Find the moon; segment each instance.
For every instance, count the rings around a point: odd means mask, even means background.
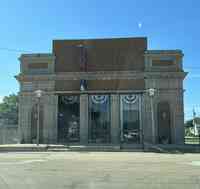
[[[142,28],[142,23],[140,21],[138,24],[138,28]]]

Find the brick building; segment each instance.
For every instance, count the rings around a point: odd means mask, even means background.
[[[133,145],[140,145],[145,142],[149,143],[180,144],[184,143],[183,79],[187,76],[182,67],[182,60],[183,54],[181,50],[147,50],[147,38],[119,38],[117,39],[97,39],[75,40],[54,40],[52,53],[48,54],[39,53],[37,54],[22,54],[19,59],[20,61],[20,73],[16,78],[20,84],[19,122],[20,136],[23,141],[27,143],[32,143],[37,137],[37,103],[34,92],[39,89],[44,91],[40,101],[40,130],[39,135],[41,143],[110,144],[117,144],[121,143]]]

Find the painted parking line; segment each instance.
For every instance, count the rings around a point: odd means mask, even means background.
[[[18,165],[25,164],[29,164],[37,162],[45,162],[48,160],[40,159],[37,159],[33,160],[28,160],[16,162],[0,162],[0,165]]]

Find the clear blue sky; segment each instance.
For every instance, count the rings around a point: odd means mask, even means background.
[[[185,108],[186,118],[192,117],[192,110],[194,106],[200,115],[200,100],[199,96],[200,92],[200,67],[199,62],[200,40],[200,0],[167,0],[163,1],[159,0],[70,0],[58,0],[54,1],[48,0],[1,0],[0,11],[0,62],[1,66],[0,73],[0,97],[17,92],[19,87],[13,76],[19,73],[19,65],[18,58],[21,52],[17,52],[4,50],[3,48],[24,50],[34,52],[51,52],[52,44],[52,39],[87,38],[116,37],[139,36],[148,36],[148,49],[182,49],[184,53],[184,66],[185,70],[190,72],[187,78],[184,82],[185,94]]]

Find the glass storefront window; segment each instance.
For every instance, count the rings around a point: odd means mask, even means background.
[[[89,95],[89,142],[92,143],[109,143],[110,141],[110,123],[111,125],[110,118],[110,96],[108,95]]]
[[[62,143],[71,142],[79,142],[80,136],[79,137],[80,121],[80,99],[78,95],[69,95],[67,96],[61,96],[59,97],[58,122],[58,141]]]
[[[140,141],[140,118],[139,95],[132,94],[129,94],[125,95],[120,95],[120,101],[121,107],[120,105],[121,113],[121,138],[122,142],[129,143],[139,143]]]

